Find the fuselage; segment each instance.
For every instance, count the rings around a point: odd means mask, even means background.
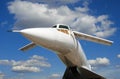
[[[29,29],[25,29],[21,30],[21,33],[27,38],[32,41],[37,45],[44,47],[55,52],[62,61],[66,66],[75,66],[79,67],[83,66],[89,69],[90,69],[90,67],[88,63],[87,62],[86,56],[84,55],[84,51],[82,49],[80,44],[78,40],[76,40],[76,39],[73,32],[69,29],[59,28],[27,28]]]

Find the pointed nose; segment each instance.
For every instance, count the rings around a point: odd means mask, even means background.
[[[34,42],[42,41],[46,41],[47,43],[48,40],[52,40],[53,39],[53,35],[51,30],[47,28],[31,28],[29,29],[24,29],[20,31],[20,33],[29,39]]]
[[[28,29],[24,29],[20,31],[21,34],[27,38],[35,43],[35,44],[40,45],[42,46],[50,49],[54,47],[55,40],[54,42],[55,38],[55,35],[53,33],[54,31],[50,28],[30,28]]]
[[[38,34],[36,33],[35,29],[24,29],[20,31],[21,34],[30,40],[34,41],[32,40],[36,37],[37,37]]]
[[[20,33],[29,39],[36,37],[38,35],[36,29],[32,28],[28,29],[24,29],[20,31]]]

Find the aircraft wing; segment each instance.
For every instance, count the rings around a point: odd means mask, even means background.
[[[35,47],[36,45],[36,44],[32,42],[20,48],[19,50],[24,51],[26,51]]]
[[[113,42],[113,41],[108,40],[94,36],[82,33],[81,32],[73,31],[73,32],[75,36],[80,38],[81,39],[90,41],[103,44],[107,45],[111,45]]]

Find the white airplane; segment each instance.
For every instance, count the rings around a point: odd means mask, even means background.
[[[20,50],[25,51],[30,49],[36,46],[41,46],[53,51],[54,51],[66,66],[66,70],[64,74],[62,79],[105,79],[105,78],[97,74],[91,70],[91,66],[90,65],[87,61],[87,59],[85,55],[83,50],[82,49],[80,44],[76,38],[79,38],[83,40],[87,40],[90,41],[107,45],[111,45],[113,42],[108,40],[97,37],[82,33],[76,31],[72,31],[69,27],[69,26],[62,24],[58,24],[56,25],[55,25],[51,28],[29,28],[21,30],[13,30],[13,32],[19,32],[24,36],[33,42],[21,48],[20,49]]]

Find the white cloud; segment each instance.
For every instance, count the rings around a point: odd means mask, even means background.
[[[39,69],[43,67],[47,68],[51,66],[51,64],[47,62],[47,59],[41,56],[36,55],[32,55],[34,56],[30,57],[30,59],[23,61],[7,60],[0,60],[0,65],[7,65],[12,66],[12,70],[15,72],[22,72],[20,73],[25,72],[40,72],[41,70]]]
[[[36,67],[28,67],[24,66],[20,65],[22,66],[13,66],[12,70],[15,72],[21,72],[19,73],[30,72],[40,72],[40,68]]]
[[[35,3],[33,2],[37,3],[35,2],[40,3],[45,3],[46,5],[46,3],[50,5],[48,6],[58,6],[62,5],[75,3],[79,1],[82,1],[80,0],[23,0],[25,1],[29,1]]]
[[[11,65],[11,62],[8,60],[0,60],[0,64],[3,65]]]
[[[118,54],[117,57],[120,58],[120,54]]]
[[[116,65],[116,68],[120,68],[120,65]]]
[[[96,72],[102,75],[107,79],[119,79],[120,77],[120,75],[117,74],[120,73],[120,69],[114,66],[108,66],[110,67],[100,68],[102,69],[97,69]]]
[[[48,60],[42,56],[34,55],[30,58],[32,59],[39,60]]]
[[[14,29],[15,28],[20,28],[37,27],[48,27],[58,23],[67,24],[71,26],[72,28],[81,32],[82,32],[99,36],[100,37],[106,37],[110,36],[115,32],[116,28],[114,28],[113,29],[112,24],[114,24],[111,20],[110,22],[108,15],[103,15],[97,16],[89,15],[89,8],[85,6],[87,5],[84,2],[84,7],[75,7],[74,10],[70,9],[68,6],[64,6],[62,5],[58,7],[49,7],[48,4],[37,3],[33,3],[28,1],[23,1],[17,0],[12,2],[11,2],[8,7],[10,13],[14,14],[15,16],[16,21]],[[72,1],[74,0],[69,0]]]
[[[53,74],[48,78],[51,79],[61,79],[61,75],[59,74]]]
[[[110,62],[108,58],[104,57],[105,58],[97,58],[94,60],[88,60],[88,61],[90,64],[91,65],[94,67],[107,66],[111,63]]]
[[[53,74],[50,76],[57,78],[55,77],[60,77],[60,75],[58,74]]]
[[[4,76],[4,74],[0,72],[0,79],[4,79],[5,74]]]

